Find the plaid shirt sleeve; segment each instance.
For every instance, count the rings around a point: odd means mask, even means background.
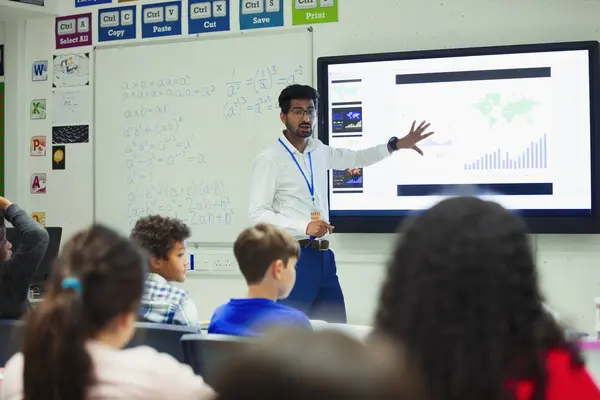
[[[146,282],[145,291],[142,300],[140,312],[141,317],[150,322],[200,327],[200,323],[195,305],[185,290],[168,284],[164,279],[151,274],[150,278]]]
[[[181,297],[181,301],[176,305],[174,312],[173,323],[180,325],[195,326],[199,327],[200,323],[197,310],[195,305],[187,293],[186,293]]]

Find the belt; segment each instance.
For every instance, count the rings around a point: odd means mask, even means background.
[[[302,239],[304,240],[299,240],[299,244],[301,248],[305,248],[307,247],[316,249],[320,251],[324,251],[329,249],[329,241],[327,240],[316,240]]]

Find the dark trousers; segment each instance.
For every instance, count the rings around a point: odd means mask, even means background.
[[[339,283],[334,254],[331,250],[320,251],[314,248],[302,248],[301,254],[296,267],[296,280],[294,288],[287,299],[279,300],[278,302],[297,309],[305,313],[310,319],[338,323],[347,323],[344,296]]]

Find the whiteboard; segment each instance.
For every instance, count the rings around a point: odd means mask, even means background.
[[[192,230],[191,242],[230,243],[250,223],[247,210],[253,161],[257,153],[275,142],[284,128],[279,118],[278,95],[285,86],[293,83],[312,84],[312,32],[304,29],[269,34],[240,34],[219,38],[95,48],[94,157],[94,220],[128,234],[138,218],[150,214],[181,218]]]

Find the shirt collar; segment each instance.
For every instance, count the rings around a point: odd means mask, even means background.
[[[282,132],[281,139],[283,142],[289,149],[292,153],[296,155],[300,154],[304,154],[307,152],[312,152],[315,148],[315,141],[313,137],[312,136],[308,139],[307,144],[305,151],[305,153],[300,153],[291,143],[283,133]]]
[[[148,275],[148,279],[149,281],[153,281],[157,283],[166,284],[168,284],[168,282],[165,278],[158,274],[154,273],[149,273]]]

